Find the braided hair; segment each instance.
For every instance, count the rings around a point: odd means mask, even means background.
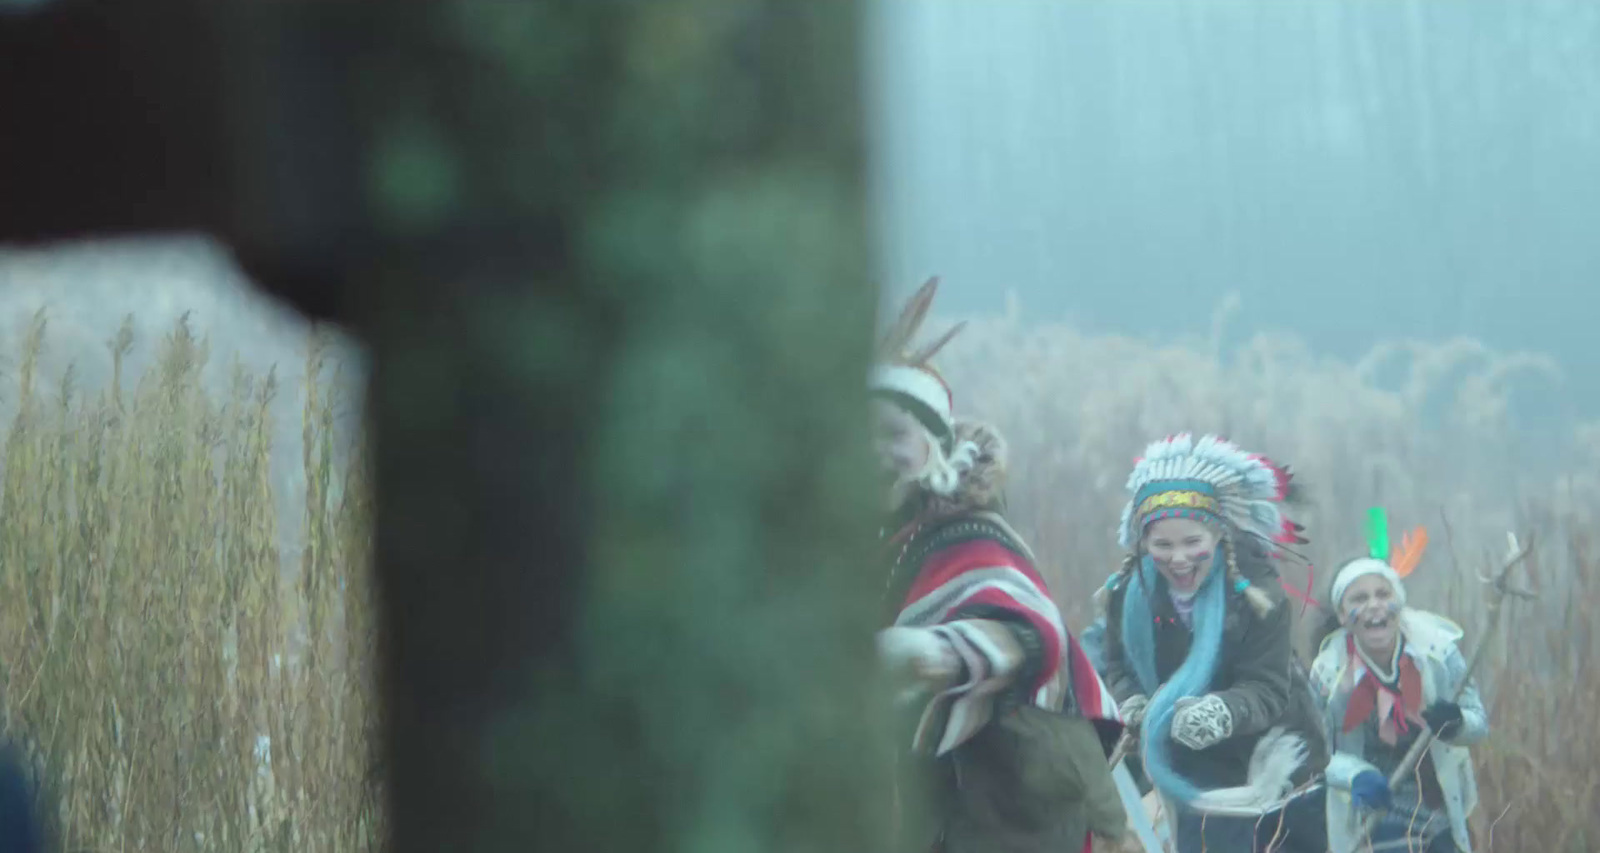
[[[1230,526],[1225,526],[1217,531],[1225,569],[1228,590],[1243,597],[1258,617],[1266,617],[1276,605],[1269,595],[1245,577],[1239,566],[1238,550],[1235,544],[1235,537],[1241,534]],[[1117,570],[1094,595],[1097,615],[1105,616],[1111,593],[1134,576],[1145,555],[1142,539],[1136,545],[1135,550],[1126,554]]]

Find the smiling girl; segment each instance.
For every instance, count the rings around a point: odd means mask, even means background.
[[[1279,507],[1289,494],[1289,471],[1215,436],[1180,435],[1150,445],[1129,478],[1131,499],[1123,514],[1121,542],[1131,553],[1106,587],[1106,678],[1130,725],[1137,726],[1146,775],[1169,807],[1180,852],[1255,849],[1258,822],[1272,835],[1273,816],[1292,785],[1308,780],[1325,762],[1325,746],[1308,683],[1291,650],[1291,618],[1271,556],[1278,544],[1303,541]],[[1278,850],[1322,850],[1320,837],[1278,839]]]

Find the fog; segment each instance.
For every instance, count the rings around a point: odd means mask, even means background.
[[[132,317],[135,341],[125,367],[125,383],[133,385],[158,352],[162,340],[186,314],[191,328],[210,345],[203,378],[217,401],[224,400],[235,361],[258,377],[274,369],[281,385],[274,409],[276,423],[273,490],[279,506],[284,555],[297,552],[305,484],[300,446],[305,358],[313,327],[300,316],[254,289],[221,245],[195,236],[157,236],[84,242],[30,248],[0,247],[0,418],[8,419],[15,413],[17,367],[23,335],[37,312],[44,310],[47,326],[36,382],[40,394],[50,397],[70,365],[78,387],[96,394],[110,378],[112,361],[107,342],[116,334],[125,317]],[[337,372],[347,397],[336,421],[349,438],[359,420],[359,387],[366,365],[353,341],[330,329],[333,340],[322,378],[329,382]]]
[[[1534,382],[1517,393],[1520,418],[1542,422],[1600,415],[1593,325],[1600,308],[1600,227],[1600,4],[1575,0],[1347,3],[1285,2],[880,2],[872,3],[871,108],[879,278],[894,299],[933,275],[943,276],[941,309],[959,313],[1000,311],[1009,291],[1031,320],[1070,320],[1084,328],[1151,337],[1207,332],[1214,311],[1231,292],[1241,300],[1227,330],[1231,341],[1261,330],[1293,332],[1330,357],[1354,359],[1382,340],[1473,337],[1496,349],[1548,354],[1562,369],[1560,383]]]
[[[1381,341],[1471,338],[1497,350],[1546,356],[1558,371],[1519,376],[1514,416],[1535,435],[1564,436],[1575,422],[1600,418],[1600,363],[1592,344],[1600,250],[1594,213],[1600,180],[1600,4],[1576,0],[1429,3],[1137,2],[874,2],[863,5],[868,27],[866,81],[877,281],[892,304],[935,273],[943,278],[940,313],[991,315],[1019,306],[1027,323],[1068,322],[1088,333],[1131,334],[1152,341],[1208,333],[1220,308],[1236,304],[1221,332],[1229,345],[1264,331],[1292,334],[1326,357],[1354,361]],[[165,236],[28,249],[0,247],[0,330],[13,342],[42,306],[52,319],[42,377],[47,387],[71,362],[91,387],[110,369],[105,342],[130,312],[136,323],[135,373],[183,312],[212,343],[210,374],[220,391],[234,357],[259,373],[275,365],[290,389],[280,399],[280,442],[298,443],[298,382],[309,326],[251,290],[221,248],[201,238]],[[298,453],[287,453],[276,485],[282,495],[299,491]],[[352,381],[363,370],[356,349],[342,341],[335,352]],[[9,372],[0,391],[0,415],[13,395]],[[0,370],[15,362],[15,347],[0,347]]]

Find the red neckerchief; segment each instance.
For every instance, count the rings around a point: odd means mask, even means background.
[[[1377,716],[1380,739],[1391,746],[1397,745],[1399,736],[1408,732],[1412,722],[1421,723],[1422,683],[1420,674],[1410,656],[1405,654],[1401,637],[1397,651],[1397,675],[1393,683],[1385,683],[1365,660],[1359,657],[1353,636],[1347,635],[1347,656],[1360,662],[1364,671],[1351,694],[1343,720],[1343,732],[1350,732],[1370,717]]]

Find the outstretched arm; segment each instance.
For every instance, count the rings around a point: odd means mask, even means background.
[[[1013,690],[1029,696],[1055,675],[1062,659],[1065,632],[1057,610],[1035,569],[1024,557],[998,543],[982,540],[955,545],[933,556],[914,585],[896,622],[908,629],[936,639],[962,662],[959,681],[935,686],[916,738],[917,745],[943,754],[973,736],[992,716],[996,697]]]

